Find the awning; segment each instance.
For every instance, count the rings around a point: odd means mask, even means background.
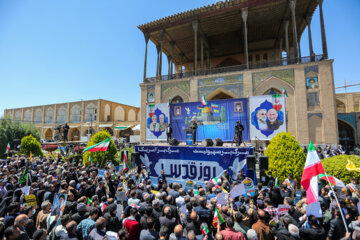
[[[55,127],[51,126],[44,126],[41,128],[48,129],[46,128],[51,128],[51,129]]]
[[[71,128],[79,128],[81,126],[77,125],[75,126],[68,126]]]
[[[130,128],[130,126],[115,126],[114,129],[117,130],[124,130]]]
[[[140,124],[136,125],[133,127],[132,126],[132,130],[136,131],[140,131]]]
[[[112,124],[100,124],[99,127],[102,128],[107,127],[111,127],[114,125]]]

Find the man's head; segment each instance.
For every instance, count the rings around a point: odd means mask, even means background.
[[[90,211],[90,213],[89,217],[93,219],[96,219],[98,215],[98,213],[99,213],[97,208],[96,207],[92,207]]]
[[[9,226],[11,227],[6,228],[4,234],[6,239],[9,240],[14,240],[19,239],[20,235],[20,231],[15,227],[13,226]]]
[[[352,184],[357,184],[357,182],[356,178],[351,178],[350,181]]]
[[[171,218],[172,217],[171,213],[171,209],[169,206],[165,207],[164,212],[164,213],[166,216]]]
[[[299,230],[297,226],[293,224],[289,224],[288,226],[288,230],[291,236],[298,238],[299,238]]]
[[[248,239],[249,240],[258,240],[257,233],[256,234],[255,230],[251,229],[249,229],[246,234]]]
[[[157,116],[154,114],[152,117],[152,122],[153,124],[157,123]]]
[[[159,120],[160,124],[163,123],[164,123],[165,118],[164,114],[160,114],[159,116]]]
[[[24,214],[21,214],[15,218],[15,220],[14,225],[20,227],[24,228],[29,221],[29,217],[28,216]]]
[[[219,232],[217,234],[216,232],[215,239],[218,240],[223,240],[224,239],[222,234]]]
[[[275,122],[276,118],[277,120],[278,115],[277,111],[274,109],[269,109],[267,113],[267,116],[269,120],[271,123]]]
[[[257,119],[260,121],[265,122],[267,117],[266,114],[266,109],[259,109],[256,114]]]
[[[155,220],[154,222],[153,218],[149,217],[146,219],[147,227],[150,231],[151,230],[154,229],[155,225]]]
[[[75,234],[77,226],[77,223],[74,221],[72,221],[67,224],[66,225],[66,230],[70,233],[71,233]]]
[[[95,223],[95,226],[98,231],[103,230],[106,228],[106,221],[104,217],[101,217],[97,219]]]
[[[233,228],[234,226],[234,221],[232,217],[227,217],[226,220],[226,226],[229,228]]]
[[[180,225],[176,225],[174,229],[175,236],[177,237],[181,237],[183,234],[183,229],[182,225],[178,224]]]

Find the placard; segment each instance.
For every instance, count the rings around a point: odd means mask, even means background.
[[[165,141],[167,140],[166,131],[166,127],[167,129],[169,122],[170,124],[169,113],[169,108],[167,103],[163,103],[161,104],[149,104],[146,109],[146,140],[151,141],[158,141],[162,140]]]

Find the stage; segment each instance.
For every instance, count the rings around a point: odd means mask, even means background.
[[[157,177],[161,174],[161,170],[165,170],[165,175],[168,182],[179,182],[185,185],[190,181],[199,185],[204,185],[206,181],[208,181],[216,177],[220,177],[226,169],[234,180],[237,174],[240,170],[244,170],[245,175],[251,178],[256,182],[255,171],[248,171],[246,167],[246,157],[249,155],[254,155],[254,148],[250,147],[233,147],[229,146],[225,147],[186,146],[151,145],[137,145],[134,150],[140,154],[140,160],[150,171],[151,179],[154,184],[157,184]]]

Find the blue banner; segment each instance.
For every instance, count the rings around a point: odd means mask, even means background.
[[[157,177],[161,174],[161,170],[164,170],[166,178],[169,182],[173,182],[173,181],[186,183],[190,180],[199,184],[203,184],[213,178],[221,176],[226,169],[234,180],[241,169],[244,170],[244,174],[254,179],[254,171],[247,171],[246,166],[246,156],[254,154],[254,148],[235,148],[213,147],[191,147],[159,146],[154,146],[140,145],[135,147],[135,151],[140,153],[140,161],[150,170],[150,174],[155,184],[157,181]]]
[[[250,141],[249,132],[248,103],[247,98],[242,98],[240,99],[232,99],[209,101],[205,107],[199,102],[183,103],[175,104],[171,104],[170,109],[171,123],[173,130],[173,137],[180,141],[186,141],[186,134],[184,130],[189,127],[192,120],[196,121],[198,125],[197,134],[197,141],[201,141],[206,138],[210,138],[212,139],[219,138],[224,141],[228,141],[232,142],[234,140],[235,132],[235,126],[237,121],[240,121],[244,127],[243,136],[243,141]]]

